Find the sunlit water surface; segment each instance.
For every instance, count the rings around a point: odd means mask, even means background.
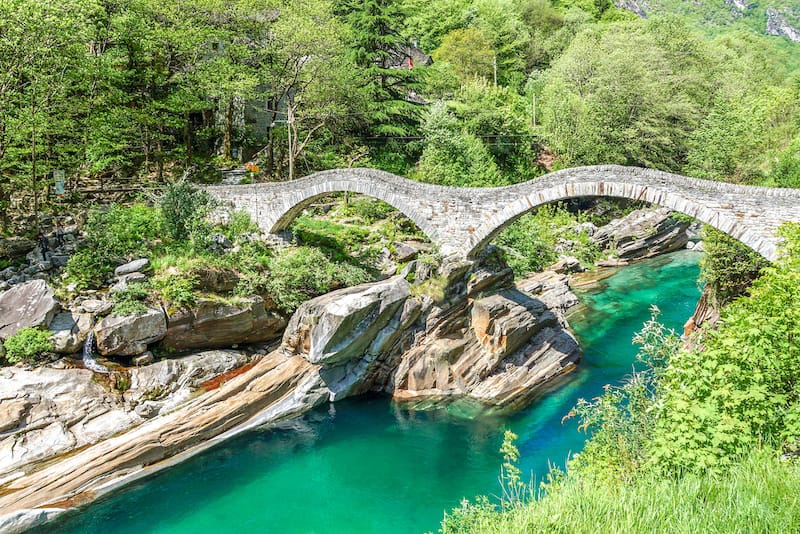
[[[598,396],[606,383],[617,383],[631,372],[637,350],[630,340],[648,318],[653,303],[662,310],[662,322],[677,330],[690,315],[699,295],[697,282],[699,254],[680,252],[627,267],[595,288],[579,293],[585,308],[570,318],[586,355],[578,370],[553,391],[524,410],[510,417],[473,420],[461,419],[444,411],[414,412],[399,409],[384,397],[362,397],[320,407],[298,420],[267,429],[250,432],[157,475],[131,485],[80,512],[68,514],[49,527],[54,532],[87,533],[221,533],[225,532],[326,533],[393,533],[437,531],[444,511],[456,507],[463,497],[498,493],[499,444],[505,427],[517,432],[523,472],[539,479],[547,473],[549,463],[562,466],[570,454],[580,450],[587,436],[577,431],[575,419],[561,421],[578,399]]]

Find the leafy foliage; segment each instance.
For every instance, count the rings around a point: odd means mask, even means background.
[[[169,237],[175,240],[185,240],[198,225],[206,214],[211,204],[210,198],[206,192],[199,190],[186,181],[179,181],[166,187],[159,201],[159,205],[163,220],[164,229]]]
[[[705,254],[701,262],[701,281],[704,282],[712,300],[720,306],[729,302],[745,293],[755,279],[759,277],[768,263],[762,256],[734,239],[721,232],[710,227],[706,226],[702,231]]]
[[[507,261],[517,276],[523,276],[532,272],[540,271],[558,260],[559,254],[557,246],[561,242],[563,250],[565,244],[569,246],[568,254],[574,255],[583,262],[590,264],[598,259],[600,252],[597,246],[592,243],[586,230],[580,227],[580,223],[585,222],[584,215],[575,216],[560,205],[545,205],[531,213],[524,215],[507,227],[496,237],[495,242],[504,249]]]
[[[269,293],[278,307],[287,313],[291,313],[303,302],[309,299],[336,289],[369,281],[372,277],[365,269],[346,263],[338,263],[333,261],[317,248],[301,247],[295,250],[287,251],[277,256],[270,264],[270,276],[266,285]]]
[[[10,363],[24,362],[25,363],[38,363],[46,353],[53,350],[53,343],[50,337],[50,332],[41,329],[33,328],[24,328],[8,338],[4,341],[5,357]]]

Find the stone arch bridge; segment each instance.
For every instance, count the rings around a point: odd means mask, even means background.
[[[375,169],[339,169],[320,172],[295,181],[231,186],[211,186],[206,189],[217,200],[247,211],[263,231],[273,233],[285,230],[306,207],[325,194],[348,191],[367,195],[386,202],[414,221],[445,256],[455,254],[467,257],[476,254],[504,228],[524,214],[543,204],[576,197],[616,197],[648,202],[683,213],[723,231],[771,260],[777,259],[780,240],[776,232],[783,222],[800,222],[800,190],[745,186],[696,179],[649,169],[610,165],[573,168],[555,172],[528,182],[497,188],[469,188],[447,187],[417,182]]]

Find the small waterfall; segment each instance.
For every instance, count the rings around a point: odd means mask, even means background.
[[[100,364],[94,359],[93,354],[94,335],[93,331],[90,331],[84,344],[82,358],[85,368],[98,373],[108,374],[109,370],[104,366]]]

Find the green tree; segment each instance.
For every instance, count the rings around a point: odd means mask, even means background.
[[[349,44],[351,61],[362,71],[363,77],[359,85],[366,95],[370,104],[364,115],[367,129],[373,134],[384,135],[406,135],[415,129],[418,119],[418,106],[409,97],[409,93],[418,89],[418,68],[411,70],[392,68],[403,59],[407,40],[399,33],[405,15],[402,4],[397,0],[338,0],[338,10],[350,26]]]
[[[460,81],[464,83],[476,77],[491,80],[493,76],[493,63],[495,56],[484,33],[477,28],[455,29],[445,35],[440,46],[433,53],[434,60],[438,62],[446,62],[452,67],[453,71]]]

